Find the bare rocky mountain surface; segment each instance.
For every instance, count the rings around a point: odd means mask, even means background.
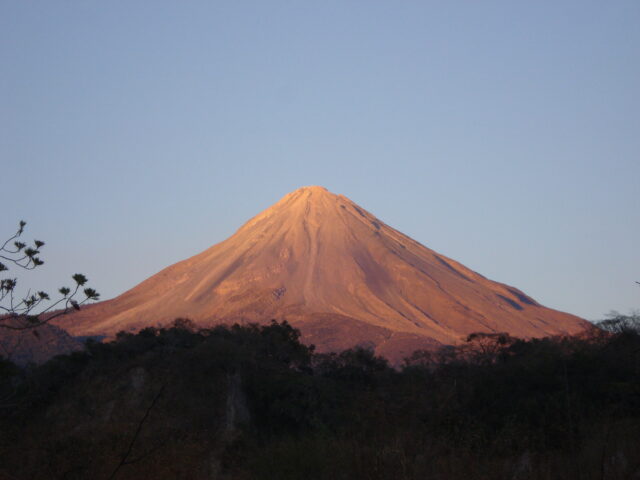
[[[344,196],[331,193],[323,187],[299,188],[247,222],[231,237],[199,254],[168,267],[116,298],[95,304],[73,314],[56,320],[57,324],[75,336],[104,335],[112,337],[121,330],[133,332],[148,326],[168,325],[177,317],[186,317],[203,326],[237,322],[264,322],[274,319],[288,321],[302,332],[302,341],[316,345],[319,351],[334,351],[366,344],[395,362],[417,349],[430,349],[442,344],[458,344],[472,332],[506,332],[513,336],[526,338],[579,333],[588,325],[586,321],[569,314],[546,308],[516,288],[490,280],[458,263],[424,246],[389,226]]]

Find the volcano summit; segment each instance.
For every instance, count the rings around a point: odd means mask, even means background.
[[[324,188],[315,186],[299,188],[247,222],[231,237],[197,255],[168,267],[116,298],[93,305],[56,322],[74,335],[115,335],[119,330],[136,331],[147,326],[167,324],[178,317],[188,317],[201,326],[238,322],[264,322],[272,319],[287,320],[302,332],[302,340],[316,345],[319,351],[340,350],[364,343],[374,347],[377,353],[396,361],[419,348],[428,348],[440,344],[457,344],[472,332],[505,332],[518,337],[537,337],[578,333],[588,324],[578,317],[547,308],[515,288],[492,281],[454,261],[429,249],[392,228],[344,196],[331,193]]]

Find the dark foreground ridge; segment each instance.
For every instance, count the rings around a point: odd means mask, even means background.
[[[432,352],[416,352],[401,369],[391,368],[386,360],[363,348],[321,355],[299,341],[299,332],[286,323],[196,329],[189,321],[181,320],[166,329],[147,328],[136,334],[120,333],[112,344],[88,341],[86,351],[57,357],[42,366],[21,369],[4,360],[0,365],[0,478],[21,479],[174,479],[178,478],[269,479],[502,479],[604,479],[637,478],[640,465],[640,340],[637,329],[612,323],[579,338],[517,340],[505,334],[473,334],[465,344]]]

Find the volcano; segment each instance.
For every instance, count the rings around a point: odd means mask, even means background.
[[[324,188],[314,186],[299,188],[250,220],[228,239],[190,258],[168,267],[118,297],[86,308],[55,322],[74,335],[105,335],[112,338],[119,331],[135,331],[148,326],[166,325],[179,317],[188,318],[205,327],[226,323],[266,322],[271,319],[286,320],[302,332],[302,341],[316,345],[318,351],[335,351],[364,344],[392,360],[398,360],[417,349],[456,344],[473,332],[506,332],[513,336],[525,338],[572,334],[582,331],[588,323],[575,316],[546,308],[516,288],[490,280],[402,234],[344,196],[331,193]]]

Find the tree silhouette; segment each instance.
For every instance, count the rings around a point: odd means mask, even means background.
[[[38,290],[34,292],[29,288],[24,296],[17,294],[17,278],[8,277],[0,279],[0,328],[15,330],[25,330],[40,326],[49,322],[55,318],[68,313],[73,310],[79,310],[81,305],[91,300],[99,299],[99,293],[92,288],[85,286],[89,280],[85,275],[77,273],[72,276],[74,287],[64,286],[58,289],[59,297],[53,301],[47,292]],[[17,231],[0,246],[0,272],[8,272],[10,267],[25,270],[33,270],[43,265],[44,261],[40,257],[41,250],[46,244],[40,240],[34,240],[31,246],[20,240],[27,222],[21,220]]]

